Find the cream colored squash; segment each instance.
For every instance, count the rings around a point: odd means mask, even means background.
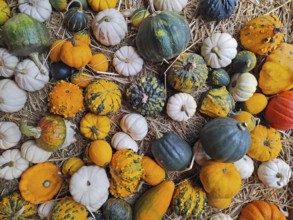
[[[61,148],[65,148],[76,142],[78,140],[75,137],[76,132],[75,131],[77,127],[76,124],[75,124],[68,120],[64,120],[66,128],[66,134],[65,139],[61,147]]]
[[[123,132],[118,132],[112,137],[111,141],[111,145],[114,149],[118,150],[125,149],[131,149],[136,152],[138,151],[138,146],[136,142],[127,134]]]
[[[246,155],[244,157],[239,160],[235,162],[234,163],[235,166],[239,173],[241,177],[241,179],[246,179],[248,178],[253,174],[254,170],[254,164],[252,159]]]
[[[204,150],[199,140],[194,144],[193,148],[193,152],[195,160],[195,161],[198,165],[203,166],[205,162],[206,162],[211,159]]]
[[[38,210],[38,214],[41,219],[49,219],[47,220],[51,219],[52,213],[53,208],[57,201],[55,200],[51,200],[49,201],[48,201],[39,205]]]
[[[19,129],[18,125],[13,122],[0,122],[0,149],[8,149],[17,145],[21,138],[21,133]]]
[[[43,22],[50,18],[52,12],[52,8],[50,3],[49,0],[18,0],[18,5],[19,11],[28,15],[29,15],[37,20],[41,22]]]
[[[34,140],[31,140],[24,142],[21,147],[21,156],[28,161],[34,163],[40,163],[44,162],[48,160],[52,153],[44,150],[36,145],[36,143]]]
[[[228,215],[223,213],[219,213],[214,215],[210,218],[208,219],[210,220],[234,220]]]
[[[6,77],[10,77],[13,76],[15,67],[16,67],[19,61],[18,57],[15,56],[11,54],[4,48],[0,48],[0,76]]]
[[[157,10],[164,11],[169,11],[178,12],[182,11],[182,10],[187,4],[188,0],[154,0],[154,4]]]
[[[147,134],[148,132],[148,125],[146,120],[142,115],[135,113],[130,113],[123,116],[120,122],[120,126],[123,131],[132,137],[132,139],[137,140],[143,140]]]

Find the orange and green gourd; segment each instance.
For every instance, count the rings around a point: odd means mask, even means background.
[[[92,75],[82,72],[80,72],[72,74],[70,78],[70,82],[76,85],[80,88],[84,89],[92,82],[94,78],[93,79]]]
[[[231,65],[234,73],[244,73],[249,72],[256,66],[256,62],[257,62],[255,54],[249,51],[246,50],[240,51],[233,60]]]
[[[144,181],[150,185],[154,186],[160,183],[165,179],[166,173],[164,169],[148,156],[143,156],[142,160],[143,170],[144,170],[143,173],[142,178]]]
[[[150,14],[148,10],[146,9],[140,8],[142,9],[138,9],[134,11],[131,17],[131,24],[135,27],[139,27],[143,20],[149,16]]]
[[[247,101],[243,102],[240,103],[240,107],[241,109],[250,113],[253,115],[259,114],[261,112],[265,109],[268,103],[268,100],[266,96],[261,93],[254,93],[252,97],[250,97]]]
[[[89,152],[89,156],[92,162],[97,165],[103,167],[107,166],[110,162],[112,157],[112,149],[109,143],[103,140],[96,140],[90,143],[88,154]]]

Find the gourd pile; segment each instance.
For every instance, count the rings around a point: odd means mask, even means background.
[[[272,198],[279,197],[289,201],[293,194],[289,186],[292,179],[293,81],[293,46],[287,39],[286,34],[293,31],[287,25],[287,33],[281,19],[272,13],[247,18],[237,34],[227,31],[211,31],[202,39],[197,39],[191,22],[184,12],[195,6],[199,11],[198,20],[213,25],[225,24],[229,17],[241,13],[242,1],[232,0],[221,1],[209,0],[148,0],[145,6],[116,0],[21,0],[17,2],[0,0],[1,49],[0,47],[0,178],[1,185],[0,219],[74,219],[78,220],[91,219],[151,220],[156,219],[247,219],[284,220],[290,204],[274,203]],[[260,191],[260,195],[255,196],[255,191]]]

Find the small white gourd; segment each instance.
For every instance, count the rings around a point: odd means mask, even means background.
[[[44,162],[48,160],[52,153],[44,150],[36,145],[36,143],[34,140],[31,140],[24,142],[21,147],[21,156],[28,161],[34,163],[40,163]]]
[[[188,1],[189,0],[154,0],[154,4],[157,10],[164,11],[169,11],[178,12],[182,11],[183,8],[187,5]]]
[[[17,145],[21,138],[21,133],[19,128],[18,125],[13,122],[0,122],[0,149],[4,149],[4,150],[8,149]]]
[[[195,161],[198,165],[203,166],[205,162],[206,162],[211,159],[204,150],[199,140],[194,144],[193,148],[193,152],[195,160]]]
[[[28,15],[41,22],[43,22],[50,18],[52,11],[52,7],[49,1],[50,0],[18,0],[19,10],[19,11]]]
[[[39,205],[38,210],[38,214],[41,219],[51,219],[52,213],[52,211],[56,202],[55,200],[51,200],[49,201],[48,201]]]
[[[0,76],[7,77],[9,77],[13,76],[15,67],[16,67],[19,61],[18,57],[15,56],[9,53],[7,49],[3,48],[0,48]]]
[[[234,163],[235,166],[239,173],[241,177],[241,179],[247,179],[253,174],[254,170],[254,165],[253,161],[249,156],[245,155],[244,157],[239,160],[235,162]]]
[[[121,129],[135,140],[143,140],[147,134],[148,132],[148,125],[146,120],[142,115],[135,113],[130,113],[123,116],[120,122],[120,125]]]
[[[125,149],[131,149],[136,152],[138,151],[138,146],[137,144],[130,136],[123,132],[118,132],[112,137],[111,141],[111,145],[114,149],[118,150]]]

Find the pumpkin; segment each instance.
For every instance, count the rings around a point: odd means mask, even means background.
[[[13,122],[8,122],[8,121],[6,122],[0,122],[0,149],[1,149],[5,150],[13,147],[17,145],[21,138],[21,133],[18,127],[18,125]]]
[[[71,76],[74,73],[75,69],[67,65],[60,61],[60,62],[53,63],[51,66],[50,71],[52,77],[57,80],[65,80]]]
[[[270,95],[273,94],[277,94],[283,91],[289,90],[293,88],[293,75],[292,77],[293,68],[291,64],[293,57],[293,45],[291,44],[281,43],[273,52],[268,55],[264,64],[260,72],[259,79],[259,86],[264,94]],[[279,73],[280,74],[276,74],[276,72]]]
[[[127,24],[123,16],[118,10],[114,9],[105,9],[97,14],[94,18],[92,22],[92,27],[93,33],[97,41],[106,46],[113,46],[119,44],[125,37],[127,33]]]
[[[209,206],[219,209],[225,209],[229,207],[232,202],[232,198],[220,198],[220,197],[208,194],[207,193],[208,204]]]
[[[106,220],[113,220],[111,219],[120,220],[132,220],[133,218],[132,209],[130,205],[125,201],[121,199],[111,198],[106,201],[106,202],[103,206],[103,216],[104,216]]]
[[[231,79],[231,82],[229,86],[229,91],[236,102],[239,101],[243,101],[241,102],[248,100],[253,94],[256,90],[257,84],[258,84],[256,79],[255,76],[250,73],[235,73]]]
[[[16,68],[15,76],[15,80],[19,87],[27,91],[32,92],[42,89],[49,81],[49,71],[45,66],[41,66],[43,67],[43,71],[40,71],[36,64],[31,60],[29,59],[24,59],[23,61],[19,62]]]
[[[139,113],[144,116],[154,116],[163,110],[164,104],[165,106],[166,92],[164,86],[155,76],[149,75],[140,78],[130,84],[126,91],[126,98],[130,103],[133,109]]]
[[[268,105],[266,108],[265,113],[265,117],[268,122],[269,122],[270,126],[276,129],[281,130],[286,130],[293,129],[293,110],[292,112],[293,106],[293,91],[286,91],[277,95],[270,100]]]
[[[192,152],[191,148],[187,142],[175,133],[171,132],[166,132],[168,133],[160,134],[158,135],[156,140],[151,144],[151,150],[154,157],[158,164],[168,171],[178,171],[183,169],[189,166],[192,158]]]
[[[268,53],[276,49],[283,39],[284,35],[283,26],[282,22],[279,20],[277,16],[273,15],[264,15],[262,16],[256,17],[248,21],[244,25],[240,30],[240,40],[243,47],[248,50],[259,55],[263,55]]]
[[[73,34],[73,38],[76,40],[82,41],[83,42],[89,45],[90,45],[91,41],[89,32],[85,30],[81,30]]]
[[[21,156],[28,161],[34,163],[40,163],[44,162],[48,160],[52,153],[44,150],[43,149],[38,147],[35,142],[34,140],[30,140],[25,142],[21,145]]]
[[[25,135],[30,137],[31,136],[35,138],[37,146],[47,151],[51,152],[56,150],[60,147],[61,147],[65,139],[66,133],[66,128],[65,123],[62,117],[54,115],[47,115],[40,119],[38,123],[37,127],[29,126],[27,125],[27,121],[25,120],[21,121],[20,127],[20,131]]]
[[[251,132],[255,127],[258,119],[259,122],[259,119],[255,118],[253,115],[248,112],[244,111],[242,111],[238,114],[231,115],[231,118],[235,119],[242,123],[246,123],[247,129]]]
[[[118,50],[114,53],[113,64],[114,67],[117,72],[122,75],[127,77],[130,76],[134,76],[138,74],[142,69],[144,63],[143,59],[139,56],[135,50],[135,48],[131,46],[123,46]]]
[[[204,96],[200,107],[199,111],[204,114],[214,118],[217,117],[225,117],[230,113],[232,112],[235,106],[235,103],[233,98],[229,92],[227,90],[225,86],[222,86],[222,87],[209,90]]]
[[[173,193],[175,188],[175,184],[171,181],[166,180],[158,185],[153,187],[140,196],[136,203],[135,202],[134,211],[134,218],[135,220],[156,219],[162,219],[168,208],[171,202]]]
[[[228,215],[223,213],[220,213],[216,214],[212,216],[210,216],[212,217],[208,219],[211,220],[234,220]]]
[[[18,57],[15,56],[11,54],[4,48],[0,48],[0,76],[7,77],[12,77],[15,70],[15,66],[16,67],[19,61]],[[3,2],[6,4],[4,1],[0,1],[0,8],[2,3]]]
[[[153,186],[157,185],[162,182],[165,178],[166,174],[164,169],[160,166],[153,160],[149,157],[147,156],[143,156],[142,158],[143,174],[141,178],[148,184]]]
[[[147,61],[160,62],[171,59],[179,55],[187,46],[189,42],[191,33],[188,23],[183,17],[174,12],[166,11],[161,11],[155,12],[154,7],[151,0],[150,7],[151,15],[146,18],[139,27],[138,32],[136,36],[136,45],[138,49],[139,54]]]
[[[88,3],[92,9],[92,10],[97,12],[100,11],[111,8],[115,8],[116,4],[117,4],[118,0],[88,0]]]
[[[227,18],[231,16],[236,9],[237,3],[238,5],[238,0],[226,0],[222,1],[212,0],[201,0],[200,3],[200,10],[202,15],[206,20],[213,21],[219,21]]]
[[[233,162],[238,160],[242,158],[248,151],[252,141],[251,140],[250,134],[245,124],[238,121],[234,119],[225,117],[219,117],[221,118],[216,118],[208,122],[200,131],[200,141],[206,153],[213,159],[225,162]]]
[[[175,121],[186,121],[192,117],[195,114],[197,106],[196,102],[193,97],[189,94],[185,93],[177,93],[169,98],[168,100],[167,107],[167,113],[170,118]]]
[[[95,71],[100,72],[98,71],[106,72],[108,71],[109,65],[109,60],[105,55],[101,53],[97,53],[92,56],[92,58],[89,63],[89,67]]]
[[[9,18],[10,12],[11,12],[9,7],[7,3],[4,1],[0,1],[0,26],[4,24]]]
[[[66,41],[61,39],[54,41],[52,45],[50,47],[50,51],[49,55],[50,59],[52,62],[56,62],[60,61],[60,57],[61,49],[63,45]]]
[[[286,220],[286,218],[283,213],[279,210],[277,206],[272,203],[259,200],[256,200],[249,203],[243,207],[239,216],[239,220],[254,219],[273,220],[277,220],[275,219],[282,220]]]
[[[72,74],[70,78],[70,82],[78,86],[79,87],[84,89],[85,88],[92,82],[94,78],[93,79],[92,75],[82,72],[80,72]]]
[[[234,72],[239,73],[245,73],[249,72],[255,67],[256,63],[256,58],[255,54],[249,51],[245,50],[243,50],[238,53],[235,58],[232,62],[232,68]]]
[[[266,162],[260,163],[262,164],[258,167],[257,174],[260,180],[266,185],[272,188],[280,189],[288,184],[290,180],[292,172],[290,166],[284,161],[280,159],[276,158],[274,159]]]
[[[149,10],[141,8],[143,9],[138,9],[134,11],[131,17],[131,24],[135,27],[139,27],[141,23],[142,23],[144,19],[148,17],[150,15]]]
[[[67,0],[49,0],[53,8],[58,11],[65,11],[67,7]]]
[[[59,175],[57,166],[50,162],[43,162],[45,163],[40,163],[33,166],[29,168],[23,173],[19,182],[19,188],[21,195],[23,199],[30,202],[34,204],[45,202],[50,200],[57,194],[61,187],[62,183],[62,179]],[[35,184],[30,184],[33,182]]]
[[[88,19],[86,14],[83,9],[82,3],[79,1],[77,1],[75,2],[79,4],[79,7],[73,7],[67,10],[65,14],[64,21],[64,22],[66,25],[66,26],[70,31],[77,32],[86,28],[88,23]]]
[[[176,1],[168,0],[154,0],[154,4],[157,10],[164,11],[171,11],[179,13],[187,4],[188,0],[174,0]]]
[[[207,155],[207,154],[204,150],[199,140],[194,144],[193,148],[193,152],[195,161],[198,165],[203,166],[204,163],[211,159],[209,155]]]
[[[148,132],[148,125],[146,120],[142,115],[134,113],[131,113],[124,115],[120,121],[120,126],[123,131],[129,135],[135,140],[143,140],[147,134]]]
[[[250,113],[253,115],[259,114],[261,112],[265,109],[268,103],[268,100],[266,96],[261,93],[254,93],[249,99],[244,102],[240,103],[240,107],[241,109]]]
[[[103,79],[99,79],[99,80],[91,82],[87,87],[84,96],[86,105],[92,113],[94,113],[98,115],[105,115],[109,114],[114,113],[120,108],[121,104],[121,92],[118,87],[114,82]]]
[[[8,150],[4,151],[0,157],[0,178],[2,178],[6,180],[10,180],[14,179],[19,178],[22,174],[29,166],[29,162],[23,158],[22,158],[19,150],[17,149],[11,149],[13,150]]]
[[[167,80],[171,87],[178,91],[183,92],[190,93],[202,87],[202,86],[208,77],[208,69],[206,63],[202,57],[196,54],[192,53],[182,53],[176,61],[171,67],[167,74]]]
[[[237,47],[238,45],[236,40],[230,34],[226,33],[214,33],[209,37],[204,39],[201,48],[201,54],[204,58],[208,65],[213,68],[219,68],[228,66],[236,56],[237,54]]]
[[[83,161],[80,158],[76,157],[72,157],[68,159],[63,163],[62,168],[61,170],[63,175],[66,177],[70,177],[75,173],[83,166],[85,165]]]
[[[211,161],[206,162],[202,167],[200,171],[200,179],[206,192],[215,197],[224,198],[231,198],[237,194],[240,190],[241,186],[241,177],[239,173],[233,163],[225,163],[217,161]]]
[[[247,179],[252,175],[254,171],[254,167],[253,160],[249,157],[246,154],[244,157],[239,160],[234,162],[234,164],[239,173],[241,177],[241,179]]]
[[[111,128],[110,122],[110,118],[106,116],[101,116],[91,113],[87,113],[87,114],[83,116],[80,122],[80,131],[85,137],[90,139],[93,140],[101,139],[105,138],[108,134]]]
[[[193,185],[190,180],[184,180],[176,186],[173,196],[172,201],[172,207],[176,214],[182,216],[186,218],[190,217],[197,218],[201,217],[201,216],[205,209],[206,205],[206,194],[202,188],[198,186],[193,186]]]
[[[27,98],[27,94],[25,91],[18,87],[18,85],[13,81],[9,79],[4,79],[0,80],[0,110],[4,112],[12,113],[13,112],[17,112],[22,109],[25,105]]]
[[[209,78],[210,76],[210,83],[215,86],[228,86],[230,82],[230,77],[228,73],[224,69],[220,68],[221,69],[213,69],[210,73]]]
[[[279,132],[273,128],[268,128],[262,125],[258,125],[251,133],[251,138],[252,140],[251,145],[248,152],[248,155],[252,158],[258,161],[266,161],[271,160],[277,157],[282,149],[281,137]]]
[[[41,218],[42,219],[50,219],[52,218],[52,214],[53,208],[55,205],[57,201],[53,200],[49,200],[51,201],[48,201],[39,205],[38,208],[38,214]]]
[[[111,140],[111,145],[114,149],[118,150],[125,149],[131,149],[136,152],[138,151],[138,146],[136,142],[127,134],[123,132],[118,132],[114,134]]]
[[[83,96],[82,92],[79,87],[71,83],[61,80],[54,87],[49,94],[48,98],[48,102],[50,109],[51,112],[55,114],[61,115],[65,117],[73,117],[79,112],[83,111],[84,109]]]
[[[80,7],[80,5],[82,6],[83,10],[88,10],[88,5],[87,0],[77,0],[69,2],[71,4],[68,4],[68,7],[69,9],[75,7]]]
[[[103,167],[107,166],[110,162],[112,157],[112,149],[109,143],[103,140],[96,140],[92,142],[91,141],[89,148],[89,156],[92,162],[97,165]]]
[[[6,196],[4,196],[0,202],[0,219],[28,219],[36,219],[37,210],[37,206],[28,202],[24,200],[18,192],[14,192]]]
[[[33,18],[41,22],[43,22],[49,19],[51,15],[52,11],[52,8],[50,3],[49,0],[18,0],[18,8],[21,13],[23,13],[27,14]]]
[[[103,168],[94,165],[92,166],[83,166],[76,172],[72,176],[70,180],[69,191],[75,201],[85,206],[91,211],[96,211],[105,203],[108,198],[108,194],[109,182],[106,172]]]

